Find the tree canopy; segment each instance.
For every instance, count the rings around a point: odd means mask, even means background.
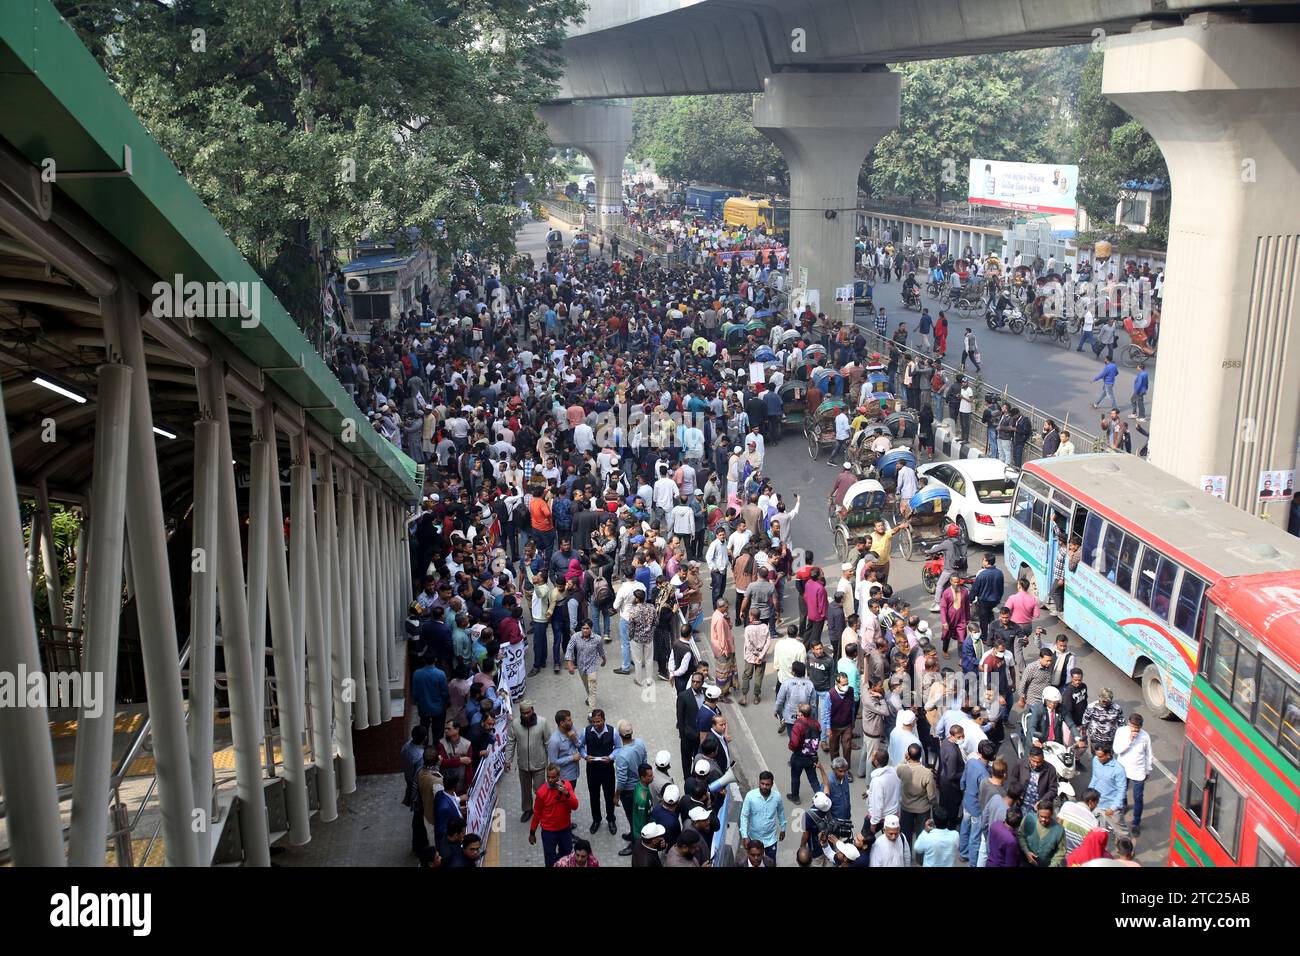
[[[581,0],[171,0],[110,0],[92,5],[58,0],[59,7],[152,134],[285,306],[302,321],[319,313],[320,280],[329,252],[364,237],[416,236],[446,250],[440,235],[458,246],[511,247],[512,188],[524,176],[539,181],[549,175],[547,137],[534,108],[553,94],[565,21],[581,14]]]
[[[652,160],[659,175],[669,180],[719,183],[759,191],[771,190],[768,177],[775,179],[777,188],[784,189],[788,182],[788,170],[779,150],[752,126],[752,97],[743,94],[639,99],[634,104],[634,140],[629,154],[637,161]]]
[[[1108,222],[1114,218],[1121,183],[1130,180],[1169,179],[1167,167],[1157,144],[1140,124],[1101,93],[1103,55],[1101,51],[1092,51],[1084,65],[1079,88],[1080,111],[1086,120],[1074,126],[1074,148],[1080,164],[1079,201],[1091,219]],[[1153,222],[1153,229],[1159,235],[1162,226]]]
[[[973,157],[1022,162],[1064,162],[1069,152],[1068,128],[1075,114],[1074,90],[1083,56],[1080,48],[1060,48],[906,63],[896,68],[903,75],[900,126],[882,139],[864,165],[863,186],[873,195],[900,195],[937,202],[966,196],[968,160]]]

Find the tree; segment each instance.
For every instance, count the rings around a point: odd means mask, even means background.
[[[271,4],[250,0],[113,0],[90,5],[59,0],[58,5],[145,125],[281,301],[300,322],[319,320],[320,284],[334,252],[365,236],[427,242],[445,256],[449,245],[509,249],[512,243],[513,188],[524,177],[539,183],[551,175],[549,143],[534,108],[553,95],[565,22],[580,14],[581,0],[298,0]]]
[[[901,64],[897,70],[903,74],[899,128],[882,139],[867,162],[865,177],[873,194],[907,195],[914,201],[922,197],[935,203],[966,196],[968,160],[973,157],[1026,162],[1060,161],[1068,138],[1065,131],[1076,105],[1070,91],[1081,55],[1076,49],[1016,52]]]
[[[1158,179],[1168,181],[1169,175],[1163,156],[1155,142],[1140,124],[1101,93],[1103,55],[1102,51],[1091,51],[1083,68],[1079,88],[1079,109],[1082,120],[1074,126],[1074,141],[1080,167],[1079,200],[1091,220],[1109,221],[1114,218],[1121,183],[1133,179],[1145,180]]]
[[[710,182],[759,191],[770,191],[769,176],[783,189],[788,185],[788,170],[779,150],[752,126],[752,98],[746,95],[710,95],[637,100],[634,106],[634,139],[630,153],[635,160],[651,159],[659,175],[669,180]]]

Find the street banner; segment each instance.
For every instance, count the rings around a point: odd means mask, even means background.
[[[993,161],[974,158],[969,160],[968,203],[1020,211],[1060,214],[1072,214],[1077,210],[1076,194],[1079,167],[1073,165],[1043,164]]]
[[[473,833],[485,838],[494,811],[498,783],[504,770],[506,744],[512,717],[511,695],[502,688],[499,692],[502,702],[496,721],[493,740],[488,749],[482,756],[476,770],[466,809],[466,832]]]
[[[523,699],[528,669],[526,663],[526,641],[515,644],[503,644],[501,648],[500,677],[501,686],[507,689],[513,700]]]

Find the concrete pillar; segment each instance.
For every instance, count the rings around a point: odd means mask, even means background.
[[[544,105],[538,108],[538,114],[545,124],[552,143],[556,148],[574,148],[586,155],[593,164],[596,183],[596,208],[599,225],[605,229],[623,222],[622,170],[632,138],[632,107],[627,101],[578,101],[565,104]]]
[[[818,290],[823,311],[829,309],[836,287],[852,283],[853,219],[849,212],[856,207],[858,175],[866,155],[885,134],[899,124],[901,76],[888,72],[865,73],[782,73],[765,78],[764,92],[754,98],[753,125],[780,149],[791,171],[791,280],[798,284],[800,268],[808,269],[808,288]]]
[[[1144,124],[1161,148],[1170,171],[1173,196],[1157,382],[1152,397],[1150,461],[1195,486],[1202,475],[1226,475],[1227,500],[1286,527],[1286,505],[1263,506],[1257,499],[1261,470],[1294,468],[1300,413],[1300,337],[1292,321],[1300,308],[1300,175],[1294,158],[1300,154],[1300,24],[1251,24],[1213,14],[1195,14],[1183,27],[1144,29],[1108,40],[1102,92]]]

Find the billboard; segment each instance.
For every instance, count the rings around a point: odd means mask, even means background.
[[[974,158],[969,160],[968,203],[1021,211],[1060,214],[1070,214],[1076,211],[1077,166],[993,161]]]

